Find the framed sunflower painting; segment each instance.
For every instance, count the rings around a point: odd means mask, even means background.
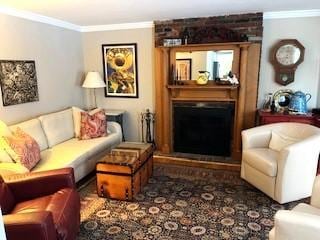
[[[105,97],[125,97],[138,98],[138,84],[137,61],[137,57],[136,50],[137,46],[136,42],[131,44],[107,44],[102,45],[103,59],[104,75],[104,79],[107,86],[105,90]]]

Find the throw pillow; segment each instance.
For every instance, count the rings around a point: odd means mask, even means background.
[[[269,148],[276,151],[280,151],[284,148],[288,146],[297,142],[299,140],[288,136],[282,135],[284,134],[277,133],[273,131],[272,130],[272,134],[271,139],[269,144]]]
[[[75,137],[78,138],[80,137],[81,123],[81,112],[85,112],[85,111],[77,107],[72,107],[73,114],[74,128],[75,133]],[[105,111],[100,108],[96,108],[88,112],[91,116],[92,115],[97,112],[101,111]],[[109,134],[108,130],[107,131]]]
[[[31,170],[40,160],[40,148],[38,144],[31,136],[24,132],[19,128],[17,128],[15,132],[14,131],[12,136],[3,136],[1,140],[4,147],[7,152],[16,163],[20,163],[21,164],[29,170]]]
[[[99,111],[92,114],[85,112],[81,112],[81,122],[80,137],[78,137],[82,140],[100,137],[108,135],[106,130],[107,126],[106,116],[103,110],[99,110]]]
[[[21,174],[28,173],[29,171],[27,168],[22,165],[18,163],[12,163],[14,162],[8,163],[10,162],[0,163],[0,174],[1,176],[5,176],[15,174]]]

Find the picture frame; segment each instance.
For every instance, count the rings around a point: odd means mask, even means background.
[[[35,61],[31,60],[0,60],[0,83],[2,95],[3,106],[8,106],[32,102],[39,101],[38,87],[37,80]]]
[[[185,58],[183,59],[176,59],[176,79],[179,80],[192,80],[192,59],[190,58]]]
[[[102,44],[103,65],[104,75],[104,80],[106,84],[105,93],[105,97],[116,97],[135,98],[139,98],[138,85],[137,56],[137,43],[130,43],[126,44],[125,43],[121,44]]]

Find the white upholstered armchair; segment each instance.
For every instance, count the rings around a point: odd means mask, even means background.
[[[314,184],[313,189],[311,200],[311,205],[303,203],[299,204],[290,211],[288,210],[281,210],[276,213],[275,218],[275,224],[274,228],[270,231],[269,236],[269,240],[314,240],[320,238],[320,176],[317,176]]]
[[[242,131],[242,142],[243,146],[241,172],[241,177],[262,191],[270,197],[280,203],[284,203],[308,197],[311,195],[313,183],[316,175],[317,166],[320,149],[320,128],[315,127],[307,124],[288,122],[284,122],[265,125]]]

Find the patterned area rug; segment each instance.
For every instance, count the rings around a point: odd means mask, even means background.
[[[81,226],[79,240],[115,239],[119,240],[134,239],[181,240],[246,239],[257,240],[268,239],[268,233],[273,226],[273,217],[278,209],[292,209],[298,202],[282,205],[278,204],[262,193],[239,178],[239,172],[235,172],[170,166],[156,165],[154,171],[154,175],[142,192],[138,194],[133,202],[117,201],[97,197],[95,190],[95,179],[93,179],[79,189],[81,197],[82,208],[81,213]]]

